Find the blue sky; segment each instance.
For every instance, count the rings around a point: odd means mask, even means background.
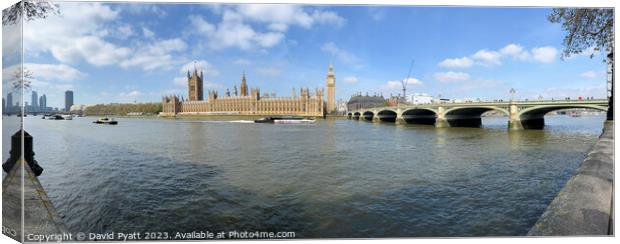
[[[25,67],[34,73],[33,90],[46,95],[50,106],[62,107],[64,90],[74,90],[76,104],[88,104],[118,102],[159,102],[162,95],[175,93],[186,96],[186,69],[192,67],[195,60],[200,68],[205,69],[205,90],[216,89],[222,94],[225,90],[239,84],[242,73],[246,73],[250,87],[260,87],[262,92],[275,92],[279,96],[290,96],[292,88],[324,86],[327,67],[332,62],[336,75],[336,98],[346,100],[355,92],[381,93],[385,96],[400,93],[400,81],[406,78],[411,60],[415,60],[407,92],[422,92],[445,98],[507,99],[511,88],[515,88],[519,98],[582,96],[604,97],[606,93],[606,67],[599,53],[591,60],[588,52],[564,60],[560,59],[564,34],[559,24],[549,23],[545,17],[552,11],[547,8],[417,7],[286,5],[164,4],[88,3],[60,3],[61,16],[27,22],[24,27]],[[7,55],[11,42],[7,35],[12,27],[3,27],[3,73],[8,74],[16,63]]]

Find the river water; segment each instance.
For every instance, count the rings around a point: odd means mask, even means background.
[[[506,128],[507,118],[483,118],[484,128],[435,128],[431,126],[399,125],[346,120],[321,120],[313,125],[280,125],[159,119],[120,119],[117,126],[92,124],[93,118],[76,118],[71,121],[52,121],[30,116],[25,118],[26,130],[33,136],[36,159],[45,170],[39,178],[53,203],[71,231],[92,233],[147,231],[295,231],[297,238],[342,237],[492,236],[525,235],[583,160],[601,132],[604,116],[546,116],[546,129],[509,132]],[[8,138],[15,128],[10,126],[17,117],[3,117],[3,162],[8,155]]]

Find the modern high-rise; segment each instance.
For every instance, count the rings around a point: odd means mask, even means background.
[[[330,113],[334,112],[336,108],[335,105],[335,75],[333,69],[333,67],[330,63],[326,80],[327,90],[327,96],[326,113]]]
[[[39,110],[38,101],[38,95],[36,91],[32,91],[31,100],[32,111],[35,112]]]
[[[45,111],[47,110],[46,101],[46,96],[44,93],[39,99],[39,109],[40,107],[39,111]]]
[[[69,112],[71,107],[72,106],[74,102],[73,97],[73,91],[69,90],[68,89],[65,93],[65,112]]]
[[[9,92],[7,95],[6,101],[7,113],[8,113],[12,112],[13,108],[13,97],[12,93]]]

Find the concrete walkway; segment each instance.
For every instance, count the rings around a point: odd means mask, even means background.
[[[54,207],[48,198],[46,193],[38,180],[34,175],[30,167],[21,160],[19,160],[2,182],[2,220],[3,228],[7,228],[4,234],[20,242],[28,242],[39,241],[35,239],[44,236],[48,238],[56,238],[65,234],[65,240],[69,233],[66,227],[60,219]],[[22,241],[22,211],[23,213],[23,234],[24,239]],[[22,174],[23,176],[23,189],[22,186]]]
[[[606,122],[601,136],[577,171],[551,203],[527,235],[534,236],[592,236],[613,235],[613,188],[614,166],[614,122]]]

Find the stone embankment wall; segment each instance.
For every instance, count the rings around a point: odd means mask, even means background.
[[[575,174],[566,184],[529,232],[529,236],[568,236],[613,235],[613,211],[614,144],[614,122],[606,122],[601,136]]]

